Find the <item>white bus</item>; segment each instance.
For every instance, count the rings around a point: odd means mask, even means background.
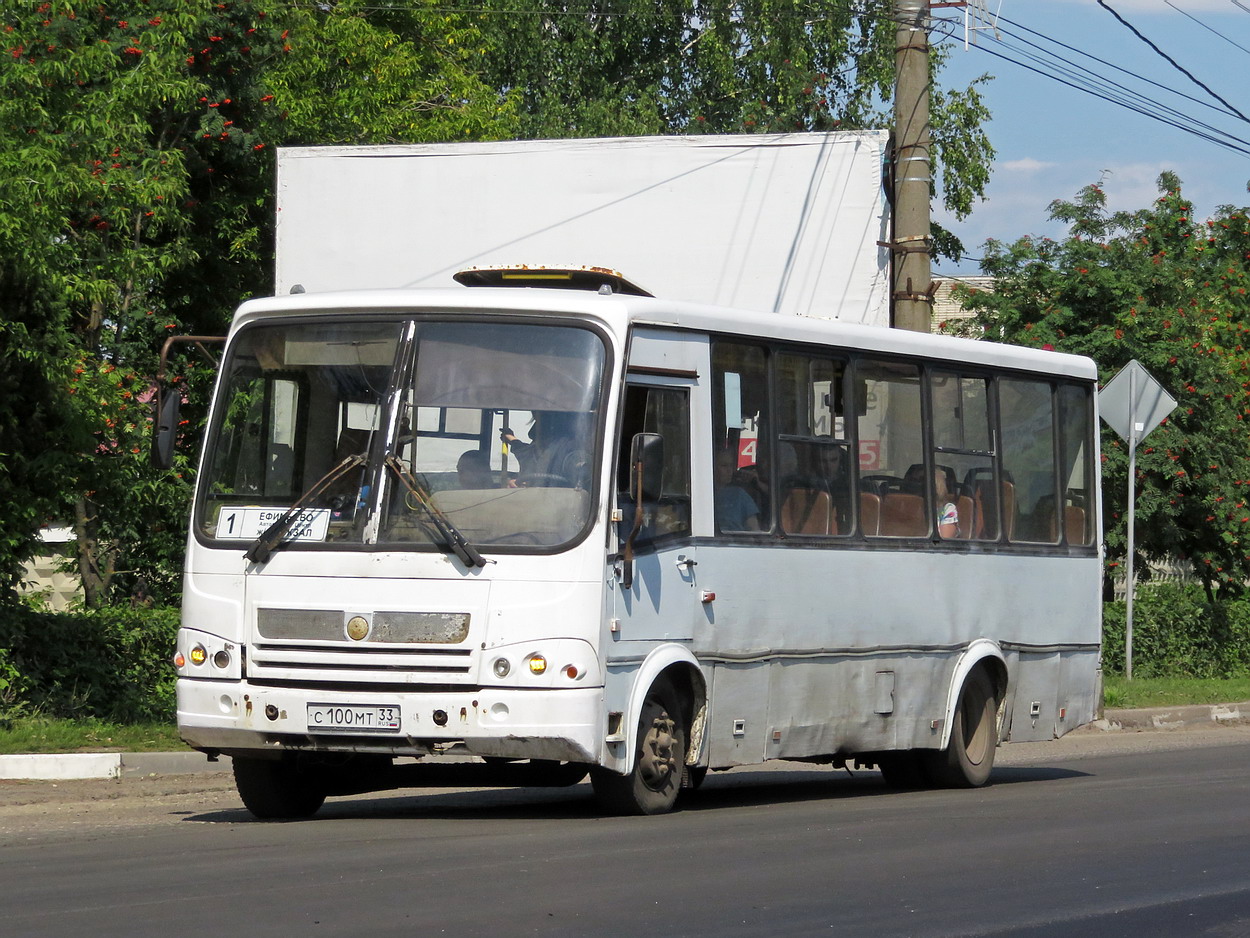
[[[1092,720],[1100,699],[1100,513],[1093,362],[1065,354],[804,318],[675,303],[632,293],[610,277],[595,290],[482,287],[433,291],[373,291],[251,300],[237,312],[227,343],[201,462],[186,561],[183,619],[175,662],[179,732],[197,750],[231,755],[242,801],[258,817],[308,817],[331,795],[427,784],[571,784],[590,774],[596,795],[608,811],[660,814],[711,771],[779,759],[877,767],[894,786],[985,784],[1001,741],[1051,739]]]

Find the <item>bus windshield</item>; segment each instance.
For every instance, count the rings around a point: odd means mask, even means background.
[[[464,321],[452,322],[357,321],[263,324],[241,331],[227,362],[202,481],[198,523],[202,536],[217,540],[253,542],[295,505],[299,510],[281,545],[286,548],[341,542],[392,544],[406,548],[449,549],[458,538],[480,547],[551,549],[578,537],[590,519],[605,349],[598,335],[581,327]]]

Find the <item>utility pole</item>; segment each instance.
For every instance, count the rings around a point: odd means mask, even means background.
[[[892,306],[892,327],[927,333],[931,328],[932,305],[930,241],[930,204],[931,190],[929,108],[929,89],[928,0],[894,0],[894,16],[897,23],[894,123],[893,169]]]

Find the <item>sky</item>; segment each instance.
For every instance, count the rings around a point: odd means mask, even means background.
[[[996,77],[982,90],[993,117],[987,130],[997,155],[985,198],[962,223],[934,203],[935,218],[961,238],[969,256],[959,263],[940,262],[934,277],[980,273],[976,262],[988,237],[1009,243],[1025,235],[1062,237],[1067,229],[1048,220],[1047,206],[1056,199],[1070,199],[1084,186],[1101,181],[1111,210],[1144,208],[1158,196],[1156,180],[1164,169],[1178,173],[1197,218],[1207,218],[1220,204],[1250,205],[1250,152],[1236,152],[1185,130],[1207,125],[1245,151],[1250,151],[1250,122],[1232,112],[1250,113],[1250,0],[1105,0],[1106,4],[1207,87],[1194,82],[1093,0],[982,0],[988,15],[998,11],[998,38],[989,29],[975,32],[975,44],[965,52],[960,9],[933,9],[933,16],[959,24],[945,29],[937,22],[930,38],[938,42],[940,31],[953,32],[949,61],[941,83],[958,88],[984,72]],[[1182,127],[1170,126],[1027,69],[1022,61],[1049,74],[1078,65],[1092,70],[1116,88],[1108,94],[1125,94],[1145,110],[1174,109],[1171,119]],[[1041,64],[1024,56],[1043,53],[1029,43],[1067,59],[1066,65],[1047,55]]]

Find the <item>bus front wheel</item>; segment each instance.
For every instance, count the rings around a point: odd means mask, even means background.
[[[326,797],[325,787],[308,770],[302,770],[294,760],[289,758],[271,760],[236,757],[232,760],[236,788],[246,808],[260,820],[290,820],[310,817],[322,806]]]
[[[654,684],[645,698],[640,714],[633,767],[625,776],[600,767],[591,770],[592,783],[596,797],[605,810],[617,814],[653,815],[672,811],[681,787],[686,753],[686,729],[680,697],[669,681],[662,679]]]
[[[927,754],[926,773],[935,786],[962,788],[978,787],[986,783],[992,769],[997,743],[997,716],[998,704],[993,683],[984,668],[977,668],[969,674],[962,689],[955,709],[950,741],[946,749]]]

